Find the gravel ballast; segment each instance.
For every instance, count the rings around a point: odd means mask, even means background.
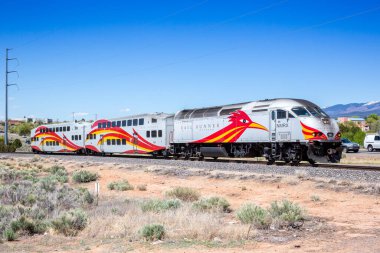
[[[151,165],[176,167],[184,172],[189,169],[203,169],[208,171],[212,171],[216,170],[220,171],[237,172],[248,172],[261,174],[278,175],[285,175],[296,176],[301,173],[307,177],[313,177],[326,178],[340,180],[345,180],[355,182],[376,183],[380,182],[380,171],[372,171],[345,169],[324,168],[300,166],[284,166],[257,164],[226,163],[222,162],[211,162],[195,161],[173,160],[138,158],[116,157],[86,156],[64,155],[40,155],[41,158],[45,158],[58,159],[64,161],[86,162],[95,163],[107,163],[123,165]],[[27,158],[36,156],[32,154],[8,153],[1,156],[3,158],[16,158],[18,157]]]

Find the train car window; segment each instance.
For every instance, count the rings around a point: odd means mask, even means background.
[[[220,111],[220,116],[223,116],[228,115],[233,112],[237,110],[239,110],[242,108],[240,107],[236,108],[224,109]]]
[[[74,140],[74,135],[70,136],[72,137],[72,140]]]
[[[286,119],[286,111],[282,110],[277,110],[277,119]]]
[[[127,126],[132,126],[132,120],[128,120],[127,122]]]
[[[109,139],[107,139],[107,145],[111,145],[111,140]]]
[[[64,126],[63,129],[64,132],[66,132],[66,126]]]
[[[162,130],[158,130],[158,137],[162,137]]]
[[[59,144],[59,142],[57,140],[56,143],[57,147]]]
[[[133,119],[133,126],[137,126],[138,124],[138,119]]]
[[[139,125],[144,125],[144,118],[140,118],[139,121]]]
[[[157,123],[157,119],[156,118],[152,118],[151,121],[153,123]]]
[[[81,135],[79,135],[79,140],[81,140]]]
[[[116,140],[114,139],[112,139],[112,145],[115,145],[116,144]]]
[[[75,135],[75,140],[78,140],[78,135]]]
[[[271,119],[274,120],[275,120],[275,111],[272,111],[271,114]]]
[[[214,107],[212,108],[207,109],[207,111],[203,113],[205,114],[202,116],[207,117],[214,117],[218,116],[218,112],[223,108],[221,107]]]
[[[156,138],[157,136],[157,132],[158,131],[155,130],[151,131],[151,134],[152,138]]]
[[[117,121],[117,126],[120,127],[121,127],[121,121]]]
[[[63,127],[59,127],[59,131],[62,132],[63,131]]]
[[[126,120],[123,120],[122,123],[122,127],[125,127],[126,125]]]
[[[46,143],[47,146],[50,146],[50,144],[48,140]]]
[[[146,131],[146,137],[149,138],[150,138],[150,131]]]
[[[117,145],[121,145],[121,140],[119,139],[116,140]]]
[[[93,139],[96,139],[96,134],[93,134]]]
[[[112,121],[112,127],[115,127],[116,125],[116,121]]]
[[[102,123],[98,123],[98,128],[102,128]]]
[[[67,131],[70,131],[70,126],[67,126]]]
[[[102,128],[106,128],[107,127],[107,123],[105,122],[102,123]]]
[[[291,118],[295,118],[295,117],[292,113],[288,112],[288,117]]]
[[[111,122],[107,122],[107,128],[110,128],[111,126]]]
[[[191,115],[191,118],[202,118],[204,117],[204,113],[208,110],[206,109],[197,109],[199,110],[195,110]]]
[[[122,139],[122,145],[126,145],[126,139]]]
[[[310,115],[310,113],[303,107],[294,107],[296,108],[292,108],[292,112],[293,112],[298,116],[305,117],[309,117]]]

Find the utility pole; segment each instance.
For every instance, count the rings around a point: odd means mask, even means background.
[[[5,125],[4,134],[4,144],[7,145],[8,145],[8,87],[10,86],[17,85],[15,84],[9,84],[8,81],[8,74],[13,73],[17,73],[17,71],[8,71],[8,62],[12,60],[17,60],[17,58],[8,58],[8,51],[9,51],[13,49],[6,48],[5,67],[6,67],[5,74],[5,118],[4,127]]]

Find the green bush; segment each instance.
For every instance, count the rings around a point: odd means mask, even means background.
[[[11,144],[15,149],[22,147],[22,143],[19,139],[15,139]]]
[[[179,199],[183,201],[190,202],[196,201],[199,199],[200,195],[197,191],[191,188],[185,187],[177,187],[173,189],[166,192],[166,196],[171,198],[175,198]]]
[[[79,209],[74,209],[76,210],[71,210],[62,214],[60,217],[52,221],[52,226],[54,230],[65,235],[66,236],[75,236],[82,230],[86,227],[88,220],[86,213],[83,210]]]
[[[89,192],[87,188],[83,188],[81,187],[78,189],[85,203],[90,204],[92,204],[94,201],[94,196]]]
[[[166,200],[152,199],[142,203],[141,206],[142,211],[146,212],[149,211],[155,212],[159,212],[171,209],[176,209],[180,207],[181,205],[181,201],[177,199]]]
[[[98,178],[99,177],[97,173],[93,173],[85,170],[79,170],[81,171],[74,172],[72,177],[75,182],[80,183],[84,183],[94,181],[96,181]]]
[[[14,241],[17,237],[16,238],[16,233],[11,229],[6,229],[3,233],[3,237],[8,241]]]
[[[63,183],[67,183],[68,181],[68,173],[65,168],[66,167],[56,165],[54,166],[53,166],[49,169],[51,174],[56,178],[58,182]]]
[[[53,192],[55,190],[58,183],[58,180],[53,176],[49,176],[41,179],[40,182],[41,188],[48,192]]]
[[[254,226],[259,229],[265,229],[270,227],[272,221],[269,212],[259,206],[252,204],[247,204],[243,206],[237,211],[236,217],[243,223],[246,224],[251,224]]]
[[[225,212],[230,212],[230,205],[226,199],[219,197],[209,197],[211,198],[201,199],[199,200],[193,204],[193,207],[199,210],[205,211],[208,210],[215,210]]]
[[[152,224],[150,225],[145,225],[140,231],[141,234],[143,238],[144,238],[148,241],[160,240],[164,238],[165,234],[165,230],[163,226],[158,224]]]
[[[287,200],[283,200],[282,202],[272,202],[270,207],[268,210],[270,214],[273,219],[277,219],[280,223],[285,223],[284,225],[292,226],[295,222],[304,220],[304,213],[302,210],[298,205]]]
[[[135,188],[132,185],[131,186],[127,180],[123,180],[123,181],[116,182],[112,182],[107,185],[109,186],[107,186],[109,190],[125,191],[129,190],[133,190]]]
[[[47,229],[48,228],[48,224],[47,223],[40,220],[33,220],[24,216],[23,216],[16,220],[11,222],[11,227],[14,232],[23,231],[30,235],[36,234],[40,234],[44,233]]]

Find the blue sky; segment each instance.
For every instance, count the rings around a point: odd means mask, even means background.
[[[12,62],[9,67],[19,72],[19,78],[13,76],[10,82],[17,82],[20,89],[10,87],[10,118],[29,116],[71,119],[72,112],[86,114],[85,118],[116,117],[128,114],[160,111],[172,112],[189,107],[200,107],[279,97],[292,97],[308,99],[322,106],[344,103],[379,100],[380,62],[380,1],[303,1],[247,0],[223,1],[219,0],[135,1],[75,1],[1,0],[0,5],[0,70],[1,87],[4,79],[4,52],[6,47],[14,48],[9,55],[18,58],[20,63]],[[0,116],[4,115],[4,89],[0,88]]]

